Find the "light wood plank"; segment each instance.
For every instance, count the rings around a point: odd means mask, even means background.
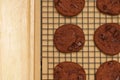
[[[33,77],[29,77],[33,75],[33,72],[31,68],[35,68],[31,65],[35,64],[30,62],[33,61],[33,56],[31,56],[35,53],[30,53],[31,51],[34,52],[33,50],[30,50],[34,44],[34,43],[30,41],[30,37],[34,37],[35,36],[31,33],[30,32],[32,28],[30,28],[30,0],[19,0],[21,1],[15,0],[0,0],[0,80],[32,80]],[[32,41],[34,41],[33,39]],[[34,47],[33,48],[34,50]]]
[[[41,76],[40,72],[41,66],[40,65],[40,61],[41,55],[40,57],[41,52],[40,54],[41,49],[40,44],[41,46],[40,41],[41,43],[40,39],[41,41],[40,37],[41,33],[40,32],[41,27],[40,24],[41,17],[40,19],[40,10],[41,12],[40,8],[41,2],[40,4],[41,0],[35,0],[35,80],[41,80],[40,76]]]

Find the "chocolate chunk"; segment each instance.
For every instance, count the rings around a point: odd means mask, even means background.
[[[118,76],[117,77],[115,80],[120,80],[120,75]]]
[[[118,4],[119,5],[120,4],[120,0],[110,0],[110,2],[113,6]]]
[[[105,30],[108,31],[113,27],[110,25],[106,25]]]
[[[106,34],[101,34],[100,37],[103,41],[107,39],[108,38],[104,35]]]
[[[74,43],[70,46],[69,46],[68,50],[73,51],[75,51],[79,49],[80,46],[81,48],[82,44],[79,40],[79,42],[72,42]]]
[[[79,75],[78,78],[78,80],[84,80],[82,75]]]
[[[113,34],[116,32],[116,28],[114,27],[113,27],[108,31],[111,32]]]
[[[108,65],[111,69],[113,65],[114,67],[114,62],[113,61],[109,61],[108,64]]]
[[[114,32],[113,37],[116,38],[119,36],[120,36],[120,31],[116,30],[118,31]]]
[[[71,8],[75,8],[79,9],[79,7],[75,4],[71,4],[71,6],[70,4]]]

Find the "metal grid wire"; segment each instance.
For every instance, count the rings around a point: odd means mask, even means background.
[[[79,64],[84,67],[87,76],[87,80],[94,80],[95,78],[95,73],[98,67],[104,62],[111,60],[115,60],[120,61],[120,54],[116,55],[112,57],[113,56],[108,56],[99,51],[95,45],[93,39],[94,31],[102,24],[111,22],[120,23],[120,16],[113,16],[105,15],[99,12],[96,7],[96,1],[92,0],[86,0],[85,6],[83,11],[78,15],[74,17],[68,18],[65,17],[60,15],[56,10],[54,6],[53,0],[41,0],[41,20],[42,18],[41,23],[42,23],[41,26],[41,38],[42,42],[41,49],[42,47],[41,56],[42,57],[41,60],[42,64],[40,65],[42,66],[41,71],[41,80],[53,80],[53,68],[59,63],[65,61],[70,61],[75,62]],[[64,54],[57,51],[53,44],[53,36],[56,29],[60,26],[68,23],[70,23],[75,24],[81,27],[83,30],[85,34],[85,38],[86,40],[84,48],[78,52],[69,54]]]

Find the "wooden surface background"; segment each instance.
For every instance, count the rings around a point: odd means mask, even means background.
[[[34,36],[34,0],[0,0],[0,80],[39,80],[39,77],[35,79],[35,75],[34,71],[36,66],[34,65],[35,63],[35,50],[36,50],[40,51],[33,46],[37,43],[35,43],[34,40],[39,40],[39,36],[38,39]],[[39,67],[37,63],[39,62],[36,63],[37,67]],[[37,33],[36,31],[35,35]],[[35,45],[38,46],[40,45]],[[39,56],[37,59],[38,60]],[[36,72],[37,74],[37,69]],[[37,1],[39,0],[35,0]]]

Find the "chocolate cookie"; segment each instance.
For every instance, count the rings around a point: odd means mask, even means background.
[[[97,7],[99,10],[101,12],[105,14],[113,15],[117,15],[120,14],[120,0],[97,0]]]
[[[83,9],[85,4],[85,0],[54,0],[54,3],[57,11],[61,14],[65,16],[72,17],[70,16],[74,16],[80,13]]]
[[[100,50],[106,54],[110,55],[114,55],[119,53],[120,51],[120,25],[116,23],[106,23],[108,24],[104,24],[99,27],[95,32],[94,39],[96,45]]]
[[[63,62],[59,64],[54,68],[54,80],[86,80],[86,75],[84,70],[79,64],[71,62]]]
[[[106,62],[101,65],[97,71],[96,76],[96,80],[120,80],[120,63],[116,61],[108,61],[110,62]]]
[[[83,48],[85,41],[84,33],[83,32],[81,28],[76,25],[70,24],[65,24],[67,25],[60,26],[56,31],[54,35],[54,44],[59,51],[64,53],[75,52],[76,52]]]

